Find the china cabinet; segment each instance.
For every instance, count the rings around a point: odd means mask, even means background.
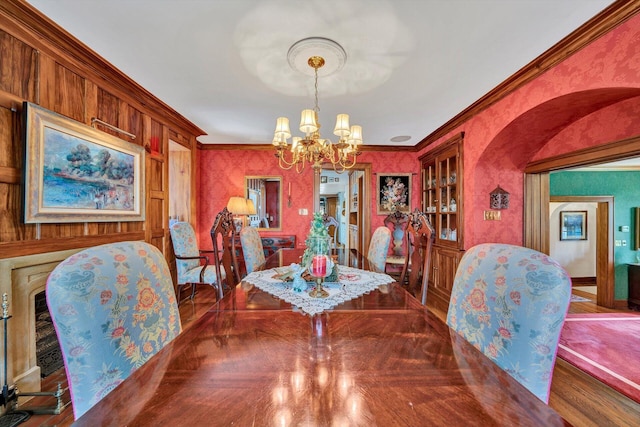
[[[437,148],[420,157],[422,178],[421,197],[422,210],[426,213],[436,232],[432,255],[432,266],[429,282],[429,298],[435,298],[437,307],[447,310],[456,269],[463,252],[463,170],[462,151],[464,134],[460,133]]]

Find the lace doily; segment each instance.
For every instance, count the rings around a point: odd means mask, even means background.
[[[382,285],[386,285],[395,281],[392,277],[386,274],[372,272],[340,265],[338,269],[339,282],[324,282],[323,287],[330,295],[325,298],[316,298],[309,296],[309,292],[316,284],[308,281],[308,290],[301,292],[295,292],[292,288],[292,282],[284,282],[273,277],[288,267],[282,267],[260,271],[255,271],[247,275],[243,280],[270,294],[279,298],[297,307],[303,312],[311,316],[332,308],[340,304],[370,292]]]

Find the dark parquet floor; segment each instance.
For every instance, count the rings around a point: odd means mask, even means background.
[[[562,360],[558,359],[554,373],[549,405],[564,417],[568,422],[577,427],[604,426],[637,426],[640,419],[640,404],[629,399]],[[207,310],[216,299],[212,288],[200,287],[194,301],[187,301],[179,305],[183,329],[188,327]],[[73,413],[70,406],[60,415],[34,415],[20,426],[25,427],[48,426],[70,426],[73,422]],[[596,306],[595,295],[575,290],[575,294],[592,299],[588,302],[579,302],[571,303],[569,313],[620,312],[625,310],[612,310]],[[59,382],[66,388],[66,378],[63,368],[43,380],[42,390],[54,390]],[[23,405],[52,405],[52,398],[42,398],[38,397]],[[445,313],[439,312],[438,315],[444,319]],[[68,392],[64,400],[69,399]]]

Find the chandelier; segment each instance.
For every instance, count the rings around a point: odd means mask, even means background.
[[[318,97],[318,70],[325,65],[325,57],[317,55],[309,56],[306,64],[313,69],[314,75],[315,105],[313,109],[306,109],[302,111],[299,129],[305,137],[293,137],[290,145],[287,141],[291,136],[288,117],[281,117],[277,119],[273,142],[276,151],[275,156],[278,160],[279,167],[286,170],[294,167],[298,173],[303,171],[308,162],[318,175],[324,162],[330,163],[336,172],[341,173],[355,165],[360,154],[359,148],[363,143],[361,126],[356,125],[350,126],[348,114],[338,114],[333,134],[340,138],[335,144],[328,139],[321,138],[320,131]],[[288,54],[290,64],[293,66],[292,54],[299,53],[304,47],[320,43],[329,56],[340,51],[341,59],[339,66],[343,65],[346,55],[341,46],[331,40],[319,38],[303,39],[293,45]]]

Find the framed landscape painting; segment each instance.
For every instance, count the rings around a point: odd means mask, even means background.
[[[25,223],[139,221],[145,220],[144,195],[144,149],[136,145],[30,103],[24,103],[26,150],[24,176],[25,182],[24,189]]]
[[[377,202],[377,214],[380,215],[392,213],[396,211],[405,212],[410,212],[411,190],[411,173],[377,173],[377,187],[378,191]]]

